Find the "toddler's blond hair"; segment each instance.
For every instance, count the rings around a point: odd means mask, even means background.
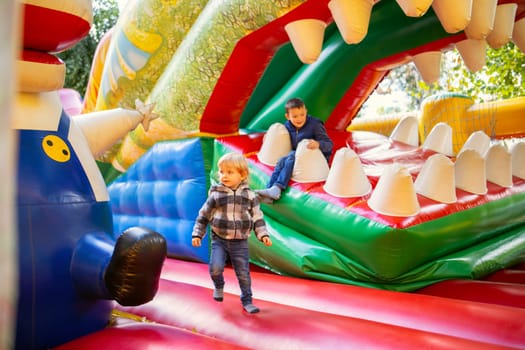
[[[249,174],[249,168],[248,163],[246,159],[242,154],[236,153],[227,153],[222,156],[218,161],[218,166],[224,165],[225,166],[231,166],[235,168],[243,177],[247,178]]]

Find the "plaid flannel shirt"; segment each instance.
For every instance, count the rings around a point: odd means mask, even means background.
[[[255,232],[257,239],[262,240],[263,236],[268,236],[266,226],[257,196],[249,187],[247,183],[244,182],[235,190],[221,184],[212,186],[210,189],[208,198],[200,210],[193,229],[192,237],[198,237],[203,238],[206,233],[206,229],[209,224],[213,232],[223,239],[248,239],[252,230]]]

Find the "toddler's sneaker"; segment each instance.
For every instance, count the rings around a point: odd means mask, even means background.
[[[251,303],[249,304],[243,305],[243,309],[247,312],[251,314],[257,313],[261,310]]]
[[[223,289],[214,289],[213,296],[214,300],[220,302],[222,302],[224,297]]]

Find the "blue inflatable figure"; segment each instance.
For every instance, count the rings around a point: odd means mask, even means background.
[[[117,235],[113,234],[112,214],[106,186],[95,161],[95,156],[141,122],[146,129],[153,116],[152,107],[138,103],[138,110],[121,109],[74,117],[65,114],[58,92],[63,83],[65,71],[62,62],[48,52],[62,51],[81,39],[87,32],[91,24],[91,0],[56,1],[52,0],[38,0],[24,5],[24,51],[18,62],[20,77],[13,112],[13,126],[19,133],[17,187],[19,279],[16,333],[16,350],[48,349],[103,328],[108,324],[114,300],[123,305],[137,305],[150,301],[156,294],[161,270],[166,254],[166,241],[162,235],[145,227],[132,227]],[[61,28],[56,22],[65,20],[67,27]],[[60,6],[68,6],[63,13]]]

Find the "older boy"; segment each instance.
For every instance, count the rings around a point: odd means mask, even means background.
[[[276,200],[280,198],[282,191],[286,189],[291,178],[295,162],[295,151],[299,142],[305,139],[309,140],[308,149],[320,149],[323,154],[328,161],[333,149],[333,143],[327,134],[326,130],[322,121],[308,114],[304,101],[299,98],[292,98],[285,103],[285,117],[287,120],[284,124],[289,133],[292,147],[292,151],[278,161],[265,190],[255,190],[256,193],[265,198],[265,202]]]

